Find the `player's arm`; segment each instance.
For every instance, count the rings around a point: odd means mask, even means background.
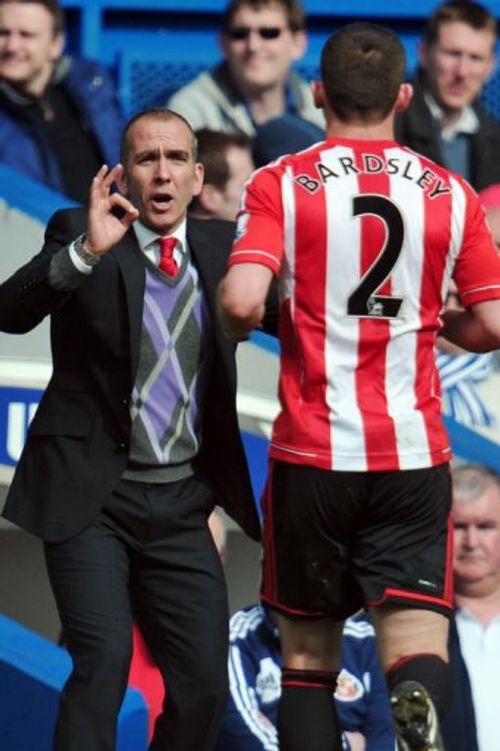
[[[500,348],[500,259],[478,197],[468,185],[464,183],[463,187],[466,200],[466,209],[462,242],[453,271],[453,278],[464,310],[449,309],[442,314],[443,326],[439,334],[458,347],[473,352],[485,352]]]
[[[238,215],[235,242],[229,259],[227,272],[218,289],[218,303],[222,327],[228,337],[236,341],[246,339],[251,331],[265,324],[266,330],[276,334],[277,314],[279,307],[276,289],[272,289],[273,294],[268,296],[273,278],[279,275],[284,247],[284,221],[281,197],[281,173],[275,168],[264,168],[256,172],[244,192],[241,209]],[[274,316],[269,314],[274,306]]]
[[[264,316],[266,300],[273,275],[271,268],[255,263],[241,263],[230,267],[219,287],[218,294],[219,312],[223,329],[227,337],[235,341],[240,341],[246,339],[252,330],[260,326]]]
[[[500,299],[478,302],[465,310],[448,310],[442,314],[443,324],[440,335],[459,347],[472,352],[485,352],[500,349]]]

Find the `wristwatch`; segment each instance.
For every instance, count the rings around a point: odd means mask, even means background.
[[[89,251],[85,248],[86,236],[84,233],[75,240],[73,246],[74,250],[80,259],[86,264],[91,267],[96,265],[101,260],[101,256],[96,254]]]

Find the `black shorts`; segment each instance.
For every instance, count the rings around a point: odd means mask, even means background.
[[[423,608],[450,615],[452,601],[452,530],[449,515],[451,504],[451,482],[448,464],[423,469],[386,472],[350,472],[330,471],[271,460],[268,480],[264,495],[264,552],[261,596],[264,603],[290,616],[308,618],[329,617],[344,619],[360,608],[390,602],[408,607]]]

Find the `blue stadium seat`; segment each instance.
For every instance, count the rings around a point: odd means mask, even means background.
[[[195,55],[189,49],[184,57],[176,55],[174,59],[167,59],[164,51],[148,51],[132,49],[124,51],[120,56],[118,66],[118,91],[126,115],[130,117],[136,112],[153,105],[164,105],[172,94],[191,80],[203,70],[213,66],[214,60],[212,55],[201,56]]]
[[[5,751],[50,751],[60,691],[71,669],[71,659],[66,651],[10,619],[0,614],[0,747]],[[148,710],[140,693],[129,687],[120,713],[118,725],[117,751],[147,751],[147,724]]]

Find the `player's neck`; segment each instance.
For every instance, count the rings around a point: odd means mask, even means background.
[[[335,120],[328,123],[327,132],[327,138],[347,138],[357,140],[394,140],[394,133],[392,121],[390,123],[386,120],[380,123],[369,124],[353,122],[347,123]]]

